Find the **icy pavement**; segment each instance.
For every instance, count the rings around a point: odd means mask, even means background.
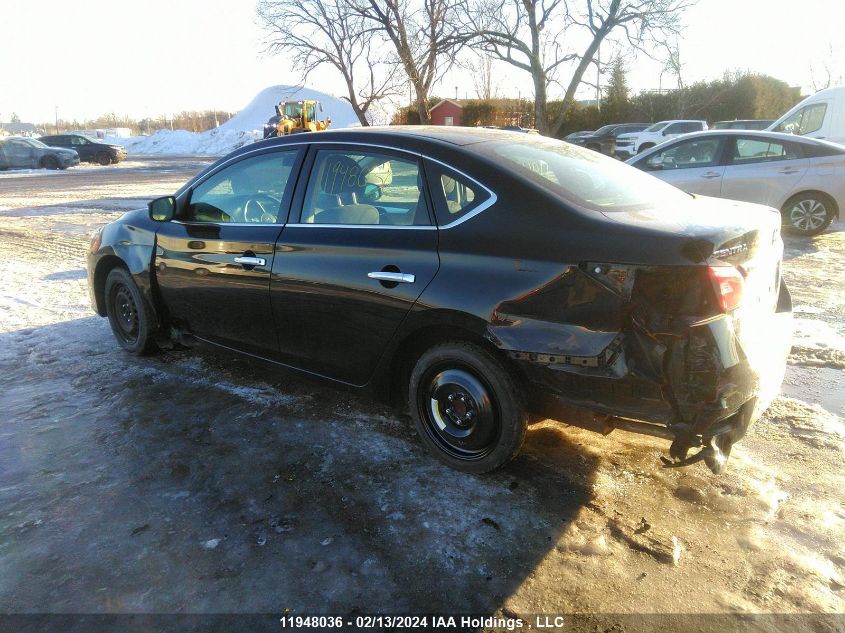
[[[702,465],[673,471],[659,468],[660,441],[617,432],[607,437],[546,421],[531,426],[523,455],[503,471],[479,478],[450,471],[424,453],[407,419],[384,407],[307,380],[209,354],[176,351],[141,360],[120,352],[106,324],[88,306],[83,257],[90,232],[132,204],[174,190],[202,165],[158,160],[134,168],[0,179],[0,490],[0,612],[276,612],[471,611],[503,614],[594,613],[598,630],[619,626],[628,613],[833,613],[845,611],[845,514],[841,396],[845,330],[845,232],[842,224],[811,242],[789,238],[785,274],[793,291],[798,327],[785,393],[735,450],[726,473],[715,477]],[[782,630],[819,630],[819,621],[797,617]]]

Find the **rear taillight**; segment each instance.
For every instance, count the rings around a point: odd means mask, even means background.
[[[708,269],[708,275],[713,284],[719,308],[726,313],[730,312],[739,306],[742,298],[744,286],[744,278],[740,271],[733,266],[710,266]]]

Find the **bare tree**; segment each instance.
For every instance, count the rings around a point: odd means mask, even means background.
[[[303,84],[314,69],[322,65],[328,65],[336,69],[343,78],[347,95],[342,98],[349,102],[362,126],[369,126],[368,111],[378,101],[398,94],[401,87],[397,64],[376,54],[378,44],[371,29],[367,29],[364,18],[345,0],[259,0],[257,7],[258,19],[267,33],[267,50],[272,53],[290,53],[287,59],[292,69],[299,72]]]
[[[630,47],[650,55],[655,44],[680,30],[680,14],[696,0],[556,0],[479,0],[465,0],[464,14],[473,32],[475,45],[513,66],[531,74],[534,86],[536,124],[542,133],[554,135],[562,126],[588,68],[595,60],[602,43],[614,36]],[[549,120],[547,109],[547,91],[552,83],[565,87],[562,107],[553,120]],[[557,80],[563,66],[575,64],[568,83]],[[566,45],[568,40],[587,41],[580,51]]]
[[[467,69],[471,74],[476,95],[478,99],[489,100],[496,96],[497,91],[493,82],[493,58],[488,54],[483,54],[478,56],[476,61],[472,61],[467,64]]]
[[[429,123],[431,119],[428,101],[432,86],[453,64],[458,51],[465,40],[465,34],[461,32],[455,14],[456,0],[348,0],[365,21],[369,29],[382,34],[392,45],[414,91],[420,122]]]

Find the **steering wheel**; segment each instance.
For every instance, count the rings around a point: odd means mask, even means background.
[[[280,202],[269,196],[256,197],[248,198],[244,204],[243,209],[244,222],[265,223],[276,223],[276,216],[272,214],[268,211],[268,206],[271,210],[274,206],[277,212]]]

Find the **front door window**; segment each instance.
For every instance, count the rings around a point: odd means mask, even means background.
[[[288,188],[291,172],[297,159],[298,149],[271,153],[241,160],[218,172],[198,185],[192,192],[189,205],[182,220],[189,222],[230,223],[251,223],[272,224],[277,222],[284,195]]]

